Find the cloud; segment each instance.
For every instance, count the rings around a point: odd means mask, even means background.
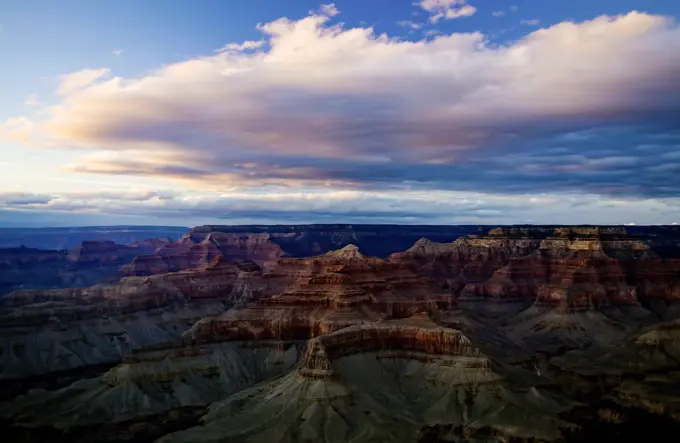
[[[249,50],[254,50],[262,47],[266,42],[263,40],[256,41],[245,41],[241,43],[230,43],[215,51],[217,52],[241,52]]]
[[[109,68],[101,68],[99,69],[86,69],[59,76],[60,84],[56,92],[60,95],[64,95],[64,96],[76,93],[85,89],[109,73]]]
[[[418,30],[422,28],[424,24],[415,22],[408,20],[402,20],[397,22],[397,25],[408,28],[412,30]]]
[[[38,102],[37,95],[38,94],[33,93],[28,96],[24,102],[24,105],[29,106],[36,106],[41,104],[39,100]]]
[[[541,23],[539,19],[524,19],[526,20],[521,20],[521,24],[524,25],[531,26],[535,26]]]
[[[634,203],[589,195],[573,196],[542,194],[532,194],[510,197],[502,197],[479,193],[464,193],[453,191],[411,191],[398,194],[383,192],[316,190],[288,190],[280,188],[266,188],[255,191],[224,193],[179,193],[159,190],[153,191],[137,191],[136,195],[116,195],[108,191],[83,193],[67,193],[45,196],[34,194],[0,195],[0,219],[9,214],[21,214],[23,220],[31,220],[51,214],[80,214],[87,217],[100,217],[106,215],[116,218],[134,213],[139,221],[156,225],[160,220],[187,225],[210,223],[279,223],[283,221],[294,223],[325,222],[374,223],[395,222],[408,224],[463,223],[495,224],[504,223],[528,223],[562,224],[566,218],[572,223],[618,224],[623,220],[634,220],[635,224],[668,223],[680,216],[680,208],[669,209],[663,203],[653,200]]]
[[[448,20],[471,16],[475,14],[477,10],[474,6],[467,4],[467,0],[422,0],[414,5],[417,5],[431,14],[429,20],[432,23],[436,23],[443,19]]]
[[[324,4],[320,6],[319,12],[323,15],[327,16],[328,17],[332,17],[336,15],[340,12],[337,8],[334,3],[329,3],[331,4]]]
[[[78,148],[90,152],[68,168],[81,173],[159,177],[177,180],[203,190],[262,187],[340,189],[356,192],[428,190],[479,192],[500,195],[523,195],[539,189],[558,194],[579,193],[627,198],[672,198],[680,195],[677,122],[680,114],[680,54],[668,49],[680,45],[680,31],[676,23],[665,17],[634,12],[618,17],[604,16],[578,23],[566,22],[532,32],[516,42],[497,47],[481,33],[455,33],[417,41],[402,41],[366,28],[329,25],[330,15],[317,12],[299,20],[283,18],[258,26],[266,43],[250,52],[229,51],[169,65],[137,78],[90,76],[90,81],[69,91],[50,111],[45,121],[22,120],[1,126],[5,132],[20,128],[44,131],[54,146]]]
[[[17,207],[29,205],[44,205],[49,203],[53,198],[52,196],[43,194],[16,192],[0,192],[0,205]]]
[[[496,10],[498,11],[492,11],[492,13],[491,13],[493,17],[501,17],[505,16],[505,12],[501,10]]]
[[[18,142],[28,144],[32,141],[32,136],[35,126],[34,121],[24,116],[20,116],[18,117],[11,117],[0,124],[0,140]]]
[[[117,50],[113,50],[112,53],[116,56],[120,56],[125,51],[122,49],[115,49]]]

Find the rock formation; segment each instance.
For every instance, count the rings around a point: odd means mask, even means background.
[[[526,256],[538,247],[540,240],[532,237],[524,237],[516,238],[502,235],[501,231],[495,234],[484,237],[472,236],[460,238],[449,244],[442,244],[433,242],[425,238],[418,240],[414,246],[404,252],[391,255],[389,260],[397,262],[407,263],[417,266],[422,273],[438,279],[455,293],[459,292],[467,283],[484,281],[491,277],[495,271],[506,265],[512,258]]]
[[[0,302],[0,378],[7,402],[0,403],[0,430],[16,443],[49,439],[60,442],[93,442],[103,434],[106,441],[204,442],[258,442],[485,441],[549,442],[596,441],[606,429],[610,435],[625,435],[629,429],[651,422],[650,434],[673,431],[680,418],[680,348],[677,304],[679,271],[673,238],[665,230],[628,232],[621,227],[502,227],[444,243],[422,239],[406,251],[385,259],[372,256],[351,242],[329,252],[317,241],[314,256],[299,258],[289,252],[298,234],[259,231],[224,233],[213,227],[201,227],[135,262],[131,272],[150,273],[83,289],[14,292]]]
[[[468,283],[461,291],[462,297],[487,297],[497,299],[527,299],[539,306],[560,306],[574,310],[598,309],[613,305],[615,306],[649,304],[651,297],[666,300],[680,300],[680,282],[677,271],[680,265],[680,260],[661,258],[644,240],[627,237],[619,231],[607,230],[605,235],[594,228],[586,230],[559,228],[553,236],[542,239],[537,249],[528,254],[511,258],[507,265],[497,270],[488,280],[477,283]]]
[[[217,257],[221,256],[229,260],[250,260],[260,264],[274,262],[284,254],[279,245],[271,241],[270,234],[228,234],[217,232],[211,232],[206,234],[198,233],[189,233],[176,242],[168,243],[160,247],[152,254],[138,256],[129,264],[121,268],[121,274],[127,276],[143,276],[170,272],[199,267],[209,263]]]
[[[229,263],[219,259],[201,269],[184,271],[180,273],[159,275],[146,278],[136,277],[125,278],[114,284],[102,284],[87,288],[35,291],[16,291],[0,299],[0,324],[3,330],[0,340],[0,380],[4,381],[68,370],[79,370],[88,366],[117,362],[132,349],[166,341],[178,337],[199,319],[211,314],[219,314],[229,307],[249,300],[258,284],[259,267],[253,263]]]
[[[679,299],[680,282],[678,272],[680,261],[666,254],[674,241],[665,242],[665,257],[656,251],[661,241],[652,237],[629,237],[624,228],[604,227],[574,227],[550,229],[540,228],[498,228],[490,230],[487,236],[472,236],[461,238],[449,244],[436,243],[423,238],[405,252],[392,255],[389,260],[416,265],[421,273],[435,277],[462,300],[489,299],[503,301],[522,300],[539,305],[564,306],[573,309],[592,309],[612,305],[647,305],[657,299],[667,302]]]
[[[132,264],[121,269],[124,276],[139,276],[176,271],[198,266],[208,262],[217,255],[222,255],[231,260],[251,260],[260,264],[271,263],[284,256],[293,257],[308,257],[343,248],[349,244],[355,244],[372,255],[386,257],[389,253],[401,250],[409,246],[421,236],[427,235],[436,240],[452,240],[461,235],[478,232],[480,228],[475,226],[419,226],[333,225],[294,225],[292,226],[200,226],[193,229],[176,242],[166,245],[154,254],[137,257]]]

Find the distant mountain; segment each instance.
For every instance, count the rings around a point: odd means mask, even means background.
[[[165,238],[152,238],[126,245],[121,245],[109,240],[87,240],[70,250],[48,250],[24,247],[12,248],[0,248],[0,296],[8,292],[21,289],[50,289],[88,286],[117,278],[120,266],[127,264],[139,255],[149,254],[172,240]]]
[[[160,226],[89,226],[87,227],[21,228],[0,228],[0,248],[14,248],[24,246],[30,248],[49,250],[58,250],[73,249],[85,241],[111,241],[121,245],[127,245],[151,238],[168,238],[173,241],[178,239],[190,228],[182,227]]]

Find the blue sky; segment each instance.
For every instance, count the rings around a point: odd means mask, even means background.
[[[161,224],[309,222],[480,223],[680,223],[680,105],[680,59],[678,55],[680,3],[672,0],[473,1],[455,0],[339,0],[325,6],[317,1],[214,0],[120,1],[115,2],[6,0],[0,4],[0,152],[0,225],[23,225],[128,223]]]

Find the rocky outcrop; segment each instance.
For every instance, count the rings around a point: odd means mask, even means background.
[[[497,270],[489,280],[477,283],[469,283],[460,291],[463,298],[485,297],[502,300],[525,299],[541,306],[559,306],[573,310],[596,309],[613,306],[648,304],[651,297],[667,300],[674,298],[680,289],[677,275],[674,271],[680,264],[676,259],[662,259],[642,240],[625,238],[620,232],[608,230],[606,235],[616,235],[620,238],[609,240],[601,239],[597,230],[584,231],[591,237],[570,238],[572,231],[559,230],[558,235],[543,239],[537,250],[523,257],[513,257],[506,266]]]
[[[176,242],[164,244],[152,254],[138,256],[129,264],[121,268],[121,274],[125,276],[142,276],[170,272],[199,267],[209,263],[217,257],[223,257],[231,261],[248,260],[261,264],[271,263],[284,255],[279,245],[271,241],[270,234],[228,234],[216,232],[204,233],[189,233]]]
[[[259,267],[253,263],[230,263],[218,259],[203,268],[145,278],[137,277],[125,278],[114,284],[103,284],[85,288],[39,291],[16,291],[0,300],[0,322],[2,326],[0,338],[0,380],[18,379],[58,371],[70,370],[108,362],[114,363],[133,349],[177,338],[195,322],[208,315],[217,315],[232,305],[247,303],[258,289]]]
[[[572,406],[567,402],[558,402],[548,394],[537,390],[516,390],[509,388],[506,380],[492,369],[488,358],[480,353],[460,331],[441,327],[421,315],[409,319],[391,320],[382,323],[352,326],[309,341],[300,368],[270,382],[253,386],[212,405],[201,426],[165,436],[159,443],[218,441],[222,439],[243,439],[254,442],[267,441],[272,429],[289,436],[292,442],[319,441],[385,441],[408,442],[421,440],[425,426],[436,426],[446,430],[448,440],[481,438],[490,433],[506,439],[533,438],[543,442],[558,439],[562,428],[568,428],[571,424],[551,418]]]
[[[487,236],[469,236],[445,245],[422,239],[405,252],[391,255],[390,261],[412,264],[417,267],[420,273],[434,277],[464,303],[475,302],[488,308],[491,302],[518,303],[515,310],[525,309],[529,305],[562,307],[577,310],[605,308],[609,306],[642,305],[663,315],[678,298],[680,283],[677,272],[680,261],[667,255],[668,249],[660,251],[658,247],[661,241],[670,248],[674,240],[641,235],[629,236],[623,227],[513,227],[491,229]]]
[[[113,365],[98,374],[28,392],[0,405],[0,417],[12,424],[7,435],[37,436],[35,429],[49,430],[68,441],[85,442],[87,433],[105,424],[111,440],[133,441],[142,422],[178,424],[185,408],[201,411],[202,419],[153,435],[158,443],[239,441],[342,442],[395,441],[552,441],[593,440],[592,428],[623,430],[641,411],[668,420],[678,419],[675,393],[679,363],[675,321],[658,326],[657,300],[666,303],[665,316],[673,312],[677,273],[675,258],[658,249],[658,241],[672,246],[672,239],[629,235],[618,227],[505,228],[444,243],[421,239],[409,250],[386,259],[375,257],[353,242],[303,259],[288,253],[283,238],[292,239],[298,234],[249,232],[226,238],[212,227],[200,227],[181,240],[161,247],[172,260],[147,266],[194,266],[183,271],[120,279],[120,283],[68,291],[25,291],[9,295],[0,307],[0,365],[11,384],[27,382],[17,375],[25,368],[32,374],[87,367],[99,361]],[[479,314],[480,307],[496,306],[498,315]],[[244,254],[259,260],[238,261]]]
[[[338,330],[350,325],[384,318],[407,317],[417,313],[450,306],[452,300],[450,296],[439,289],[433,280],[419,275],[411,268],[381,259],[363,256],[356,246],[349,245],[343,249],[307,259],[282,258],[262,274],[262,293],[251,306],[231,310],[218,317],[201,321],[184,335],[196,342],[219,340],[268,339],[286,340],[297,339],[306,339]]]
[[[536,249],[540,244],[540,240],[535,238],[517,238],[504,236],[498,231],[495,235],[484,237],[472,236],[460,238],[449,244],[436,243],[426,239],[421,239],[412,247],[404,252],[391,255],[390,260],[395,262],[406,263],[416,266],[424,274],[438,279],[443,284],[451,289],[452,293],[457,293],[469,282],[475,282],[484,281],[491,277],[495,271],[503,267],[513,258],[527,255]]]
[[[200,226],[193,229],[178,241],[164,246],[152,255],[137,257],[134,262],[122,270],[123,275],[131,276],[151,275],[155,273],[172,272],[200,265],[209,261],[217,255],[222,255],[231,260],[251,260],[261,264],[272,263],[282,257],[309,257],[340,249],[350,244],[355,244],[371,255],[385,257],[393,252],[405,249],[421,236],[427,235],[436,240],[453,240],[461,235],[479,231],[477,226],[404,226],[376,225],[300,225],[282,226]]]

